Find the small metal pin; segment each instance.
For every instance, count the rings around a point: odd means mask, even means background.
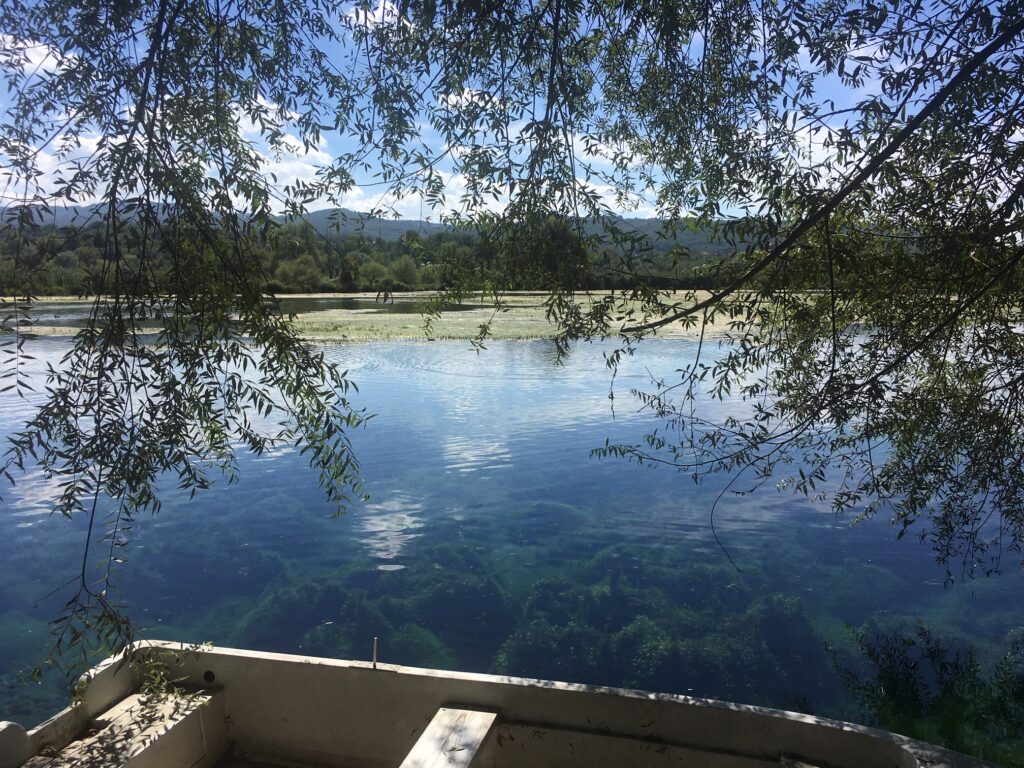
[[[372,664],[374,669],[378,668],[377,667],[378,647],[378,637],[374,636],[373,640],[372,655]]]

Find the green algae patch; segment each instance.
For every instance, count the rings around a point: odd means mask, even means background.
[[[456,307],[428,317],[426,311],[434,293],[404,293],[395,295],[386,302],[376,300],[374,294],[316,294],[282,297],[282,308],[287,312],[289,303],[316,299],[327,305],[331,302],[362,302],[362,306],[326,308],[309,311],[305,308],[294,313],[293,326],[302,337],[317,342],[337,341],[360,342],[403,340],[469,340],[481,336],[481,326],[488,326],[486,338],[497,340],[522,340],[554,338],[558,329],[549,321],[545,304],[546,293],[520,293],[503,296],[500,312],[482,300],[472,299]],[[662,338],[697,339],[702,334],[699,327],[684,328],[677,323],[659,330],[657,335]],[[728,329],[728,318],[720,318],[708,325],[705,332],[720,338]],[[591,302],[600,302],[608,293],[597,292],[580,296],[579,302],[585,309]]]
[[[428,328],[426,315],[357,309],[331,309],[296,315],[292,325],[300,335],[312,341],[343,341],[358,342],[404,340],[448,340],[471,339],[479,336],[481,326],[490,323],[488,338],[513,340],[552,338],[556,328],[547,321],[543,307],[522,305],[497,313],[492,309],[484,307],[444,313],[439,317],[432,318]]]

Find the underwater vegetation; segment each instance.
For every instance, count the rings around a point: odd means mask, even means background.
[[[351,544],[351,532],[338,531],[338,542],[322,542],[341,565],[327,570],[307,544],[300,552],[280,551],[250,536],[237,547],[231,528],[207,531],[190,541],[146,533],[146,568],[136,559],[124,595],[148,623],[147,636],[340,658],[369,659],[374,636],[380,639],[381,662],[552,679],[724,699],[858,721],[948,746],[1004,765],[1024,767],[1024,631],[1015,608],[999,601],[1005,582],[984,579],[963,593],[934,587],[930,598],[947,613],[960,613],[986,632],[985,636],[929,633],[916,617],[933,613],[919,586],[882,565],[844,557],[810,561],[797,555],[802,534],[777,539],[772,549],[743,555],[741,572],[715,550],[622,541],[602,544],[586,534],[586,515],[566,504],[526,504],[503,519],[444,519],[405,544],[397,560],[369,556]],[[46,625],[20,611],[18,600],[0,591],[0,657],[29,659]],[[54,680],[48,686],[10,689],[4,715],[31,724],[54,710]]]
[[[927,548],[896,540],[884,518],[857,525],[772,488],[723,502],[715,522],[731,561],[708,531],[707,516],[720,487],[589,455],[608,436],[629,442],[644,433],[644,416],[627,412],[619,398],[614,421],[607,414],[608,382],[601,348],[580,349],[555,369],[549,345],[494,343],[485,355],[453,345],[355,345],[327,348],[356,373],[374,423],[356,436],[372,499],[334,519],[301,457],[286,450],[243,462],[239,483],[219,484],[195,500],[168,492],[161,515],[136,519],[118,579],[119,596],[146,637],[342,658],[368,659],[376,636],[382,662],[571,681],[719,698],[871,723],[1024,768],[1020,754],[1019,638],[1024,632],[1024,571],[1015,568],[997,576],[948,584]],[[38,663],[53,642],[47,624],[62,608],[59,585],[81,561],[82,522],[49,517],[45,488],[25,483],[0,503],[0,717],[33,725],[65,705],[69,682],[61,670],[26,688],[17,673]],[[623,387],[647,381],[646,369],[673,369],[692,347],[668,341],[645,348],[643,359],[618,374]],[[945,678],[934,670],[918,625],[947,653]],[[37,343],[41,361],[62,354],[61,345]]]
[[[268,593],[236,627],[231,641],[255,648],[345,658],[367,658],[375,636],[382,640],[382,660],[409,665],[488,671],[502,642],[514,629],[514,618],[507,594],[485,568],[483,558],[468,549],[442,545],[418,553],[419,567],[383,572],[373,562],[351,566],[317,580],[287,587]]]
[[[937,587],[933,594],[940,605],[978,606],[988,616],[988,641],[978,645],[925,631],[917,618],[928,606],[927,600],[908,601],[914,585],[882,566],[844,557],[803,562],[795,551],[803,534],[778,539],[772,549],[743,555],[741,572],[716,551],[622,541],[602,544],[586,535],[586,515],[566,504],[525,504],[503,519],[436,520],[430,530],[404,543],[400,559],[380,559],[351,546],[351,532],[338,532],[342,545],[324,543],[341,565],[326,570],[310,547],[290,553],[250,539],[235,547],[231,528],[210,530],[190,541],[146,533],[146,568],[135,560],[124,594],[148,623],[147,636],[339,658],[368,659],[376,636],[382,662],[625,687],[738,701],[863,722],[961,750],[1009,766],[1024,766],[1024,632],[1014,610],[998,606],[999,581],[979,581],[966,596]],[[53,680],[49,688],[13,689],[5,715],[30,723],[53,711]],[[29,659],[35,639],[17,630],[27,621],[14,604],[0,615],[0,655]],[[873,610],[880,603],[902,609]],[[46,626],[36,620],[36,639]]]
[[[858,654],[836,659],[836,666],[861,708],[861,720],[866,723],[945,746],[1007,766],[1024,766],[1024,631],[1016,631],[1010,639],[1010,649],[988,671],[983,669],[972,646],[935,637],[926,626],[920,624],[914,628],[881,629],[876,627],[852,632]]]
[[[822,640],[815,634],[798,599],[777,594],[760,596],[738,581],[728,567],[686,564],[665,578],[656,565],[636,564],[641,552],[629,546],[616,546],[600,553],[593,561],[581,563],[576,578],[554,577],[537,582],[519,612],[520,623],[502,647],[493,667],[497,672],[763,703],[774,706],[788,706],[799,699],[818,699],[831,672],[821,654]]]
[[[234,628],[227,641],[243,647],[346,658],[369,658],[373,637],[380,637],[380,658],[383,662],[561,680],[733,700],[864,722],[967,752],[1010,766],[1024,765],[1024,629],[1012,634],[1010,650],[987,671],[971,645],[938,639],[925,630],[886,629],[874,619],[858,629],[847,629],[837,645],[816,626],[802,598],[765,589],[764,575],[753,568],[741,573],[724,561],[693,562],[670,550],[618,543],[559,562],[558,568],[537,568],[533,581],[509,580],[501,576],[502,561],[470,547],[424,540],[408,550],[400,570],[381,570],[375,561],[359,560],[320,578],[268,590]]]

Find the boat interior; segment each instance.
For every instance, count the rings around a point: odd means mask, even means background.
[[[715,768],[978,768],[983,762],[892,733],[796,713],[697,698],[556,682],[413,668],[370,662],[326,659],[149,641],[134,648],[131,663],[123,657],[109,659],[84,676],[76,702],[31,731],[11,723],[0,723],[0,768],[273,768],[539,768],[673,766]],[[175,685],[173,695],[145,693],[142,672],[155,664]]]

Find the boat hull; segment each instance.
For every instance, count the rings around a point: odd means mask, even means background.
[[[836,768],[939,768],[978,768],[987,764],[926,743],[880,730],[797,713],[691,697],[566,683],[210,647],[187,647],[179,643],[148,642],[135,649],[166,664],[170,675],[185,687],[216,697],[216,704],[205,707],[198,730],[205,744],[200,759],[189,759],[189,766],[217,765],[227,753],[249,760],[292,765],[380,768],[401,766],[442,707],[498,713],[490,734],[472,758],[473,768],[564,768],[568,766],[700,766],[704,768],[768,768],[782,765]],[[90,723],[138,689],[137,668],[110,659],[88,675],[81,701],[25,735],[30,756],[67,748]]]

